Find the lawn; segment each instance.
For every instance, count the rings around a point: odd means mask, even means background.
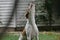
[[[59,34],[55,33],[49,33],[51,32],[47,33],[43,33],[45,32],[39,34],[39,40],[60,40],[60,32]],[[2,39],[0,39],[1,40],[18,40],[18,38],[19,36],[13,33],[11,33],[3,35]]]

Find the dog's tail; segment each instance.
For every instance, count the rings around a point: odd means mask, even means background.
[[[21,32],[20,35],[20,36],[18,40],[23,40],[23,36]]]

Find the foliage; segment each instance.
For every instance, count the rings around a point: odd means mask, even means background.
[[[42,15],[46,18],[42,18],[39,14],[37,18],[36,16],[36,21],[42,22],[41,21],[42,19],[44,23],[44,21],[47,22],[49,21],[51,24],[51,20],[54,20],[50,18],[53,16],[51,16],[52,12],[52,8],[53,2],[52,0],[36,0],[36,13],[40,14],[45,13],[46,13],[46,17],[45,15]],[[48,16],[48,20],[47,18]],[[38,20],[37,21],[37,19],[38,19]],[[47,20],[46,21],[46,19],[47,19]]]

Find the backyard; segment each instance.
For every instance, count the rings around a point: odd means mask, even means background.
[[[52,32],[40,32],[39,35],[39,40],[60,40],[60,33]],[[19,34],[17,33],[5,33],[0,40],[18,40],[19,36]],[[35,40],[35,39],[34,38],[34,40]]]

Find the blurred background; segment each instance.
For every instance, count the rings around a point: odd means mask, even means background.
[[[58,0],[0,0],[0,40],[17,40],[19,38],[20,34],[20,33],[24,28],[26,24],[25,11],[27,9],[28,5],[31,1],[34,1],[35,3],[35,15],[36,13],[35,17],[36,23],[38,28],[40,32],[39,33],[39,39],[42,40],[60,40],[60,1]],[[34,38],[34,40],[35,40],[35,39]]]
[[[36,18],[35,16],[37,27],[38,25],[38,29],[41,31],[60,31],[60,7],[59,3],[60,5],[59,0],[0,0],[0,28],[7,28],[5,27],[9,28],[14,29],[19,31],[24,29],[26,23],[25,12],[26,8],[27,10],[28,4],[32,1],[36,2],[35,3],[35,10],[36,16],[35,14]]]

